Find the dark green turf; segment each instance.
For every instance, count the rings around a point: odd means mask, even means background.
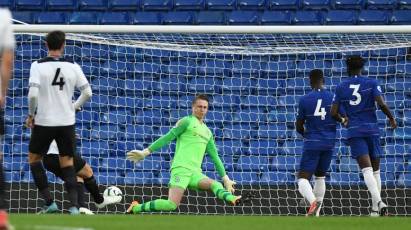
[[[237,230],[256,230],[260,229],[265,230],[271,229],[280,230],[296,229],[307,230],[318,230],[322,229],[339,230],[357,229],[366,230],[390,230],[411,229],[411,218],[403,217],[387,217],[381,218],[359,217],[324,217],[316,218],[294,217],[270,216],[206,216],[184,215],[106,215],[84,216],[54,215],[38,215],[10,214],[11,224],[18,230],[40,229],[47,230],[74,230],[74,226],[83,230],[112,230],[116,229],[133,230],[163,229],[174,230],[195,230],[199,229],[216,230],[230,229]]]

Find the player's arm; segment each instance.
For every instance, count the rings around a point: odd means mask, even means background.
[[[127,152],[127,159],[132,161],[137,162],[143,159],[147,156],[151,154],[152,152],[156,151],[169,143],[174,140],[179,136],[186,130],[189,125],[189,120],[186,118],[182,118],[184,119],[179,120],[175,126],[166,134],[159,138],[151,144],[148,148],[141,150],[133,150],[129,152]]]
[[[5,100],[7,93],[9,82],[12,76],[12,69],[13,65],[14,53],[15,41],[11,25],[12,24],[11,20],[11,16],[9,11],[3,19],[6,23],[4,30],[0,32],[0,36],[2,36],[1,40],[3,41],[0,48],[1,56],[0,77],[1,75],[1,86],[0,105],[4,107]]]
[[[337,87],[336,92],[333,99],[333,103],[331,109],[331,114],[332,118],[338,122],[342,123],[345,126],[349,125],[348,124],[348,117],[344,117],[339,113],[340,109],[340,100],[339,91],[339,87]]]
[[[219,175],[222,179],[226,190],[232,193],[235,191],[234,186],[236,183],[229,178],[225,171],[224,166],[219,156],[218,155],[218,151],[213,137],[212,136],[207,144],[206,151],[210,157],[214,164],[217,171]]]
[[[74,106],[75,110],[79,110],[84,103],[88,101],[92,96],[92,91],[90,86],[80,66],[76,64],[76,68],[77,78],[76,86],[80,91],[81,93],[78,99],[75,101]]]
[[[395,119],[389,108],[385,102],[382,96],[381,90],[379,86],[378,86],[376,82],[373,91],[375,99],[376,102],[379,107],[387,117],[389,120],[390,124],[393,129],[397,128],[397,124]]]
[[[38,66],[37,62],[33,62],[30,69],[29,86],[28,98],[29,112],[28,116],[26,120],[26,127],[31,128],[35,127],[34,126],[34,115],[36,111],[38,103],[38,97],[40,85],[40,76],[38,70]]]
[[[299,102],[298,109],[297,118],[295,123],[296,131],[303,136],[304,136],[304,129],[305,117],[304,106],[303,98],[301,98]]]

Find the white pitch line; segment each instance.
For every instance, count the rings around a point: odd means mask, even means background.
[[[79,227],[73,227],[57,226],[51,226],[39,225],[35,225],[33,229],[44,230],[94,230],[93,228]]]

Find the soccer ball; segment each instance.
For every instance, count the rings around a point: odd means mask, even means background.
[[[107,188],[106,188],[103,194],[103,196],[121,196],[123,195],[121,190],[117,187],[115,186],[111,186]]]

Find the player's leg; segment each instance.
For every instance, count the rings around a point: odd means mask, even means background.
[[[380,140],[379,136],[372,136],[374,137],[369,137],[367,138],[367,142],[369,150],[369,154],[371,162],[371,165],[373,169],[373,175],[375,179],[377,184],[377,188],[380,196],[381,197],[381,186],[380,165],[380,158],[383,153],[382,149],[381,148]],[[381,200],[377,205],[378,209],[378,213],[381,217],[382,216],[388,215],[387,205],[383,202],[381,198]]]
[[[352,157],[356,159],[361,170],[364,178],[365,183],[371,195],[372,199],[372,212],[379,211],[378,205],[381,201],[380,191],[378,191],[378,186],[373,174],[373,170],[369,153],[367,142],[364,138],[349,138],[349,144],[351,149]]]
[[[3,154],[1,150],[3,145],[4,135],[4,109],[0,107],[0,229],[9,229],[9,222],[8,218],[7,209],[8,208],[5,199],[5,186],[6,186],[4,177],[3,164]]]
[[[57,134],[55,138],[59,151],[60,151],[59,156],[59,161],[63,177],[68,194],[69,199],[71,206],[68,211],[72,214],[79,214],[78,207],[78,196],[77,187],[76,172],[74,167],[74,163],[73,156],[74,156],[76,147],[75,129],[74,125],[71,126],[57,127]]]
[[[186,189],[190,181],[192,175],[191,171],[183,168],[174,168],[171,173],[171,176],[169,184],[169,195],[167,200],[163,199],[159,199],[140,204],[134,200],[125,213],[133,213],[135,214],[143,212],[164,211],[174,211],[179,205]]]
[[[300,169],[298,173],[298,190],[303,197],[310,203],[310,207],[306,215],[314,215],[317,211],[321,204],[318,203],[312,187],[310,181],[312,174],[316,171],[317,167],[320,157],[320,151],[310,150],[304,150],[300,163]]]
[[[188,187],[189,189],[198,190],[210,191],[214,193],[216,197],[233,205],[236,205],[241,200],[241,196],[236,196],[231,193],[232,192],[227,191],[221,183],[215,180],[213,180],[204,175],[200,173],[197,173],[193,175],[191,179]]]
[[[42,163],[42,154],[46,152],[51,143],[53,139],[53,130],[46,127],[39,126],[35,126],[32,131],[29,145],[28,164],[29,162],[31,172],[33,176],[34,181],[40,193],[45,201],[45,205],[46,211],[50,206],[53,210],[58,206],[55,206],[49,190],[48,183],[47,175]]]
[[[94,213],[90,210],[87,207],[85,201],[85,196],[84,181],[82,177],[77,176],[78,194],[78,201],[79,207],[80,205],[79,211],[81,214],[90,215],[94,215]]]
[[[315,175],[314,180],[314,186],[313,190],[318,206],[317,210],[315,214],[317,216],[319,216],[321,208],[323,204],[323,200],[325,195],[326,188],[325,181],[326,172],[328,171],[331,161],[333,153],[333,150],[330,150],[326,151],[321,151],[320,153],[320,157],[316,171],[314,174]]]
[[[77,176],[81,177],[84,181],[84,185],[91,195],[96,204],[97,208],[102,208],[110,204],[114,204],[120,202],[122,198],[121,196],[117,196],[103,197],[100,192],[98,186],[98,185],[94,177],[92,169],[81,157],[76,154],[74,158],[74,164],[77,172]]]

